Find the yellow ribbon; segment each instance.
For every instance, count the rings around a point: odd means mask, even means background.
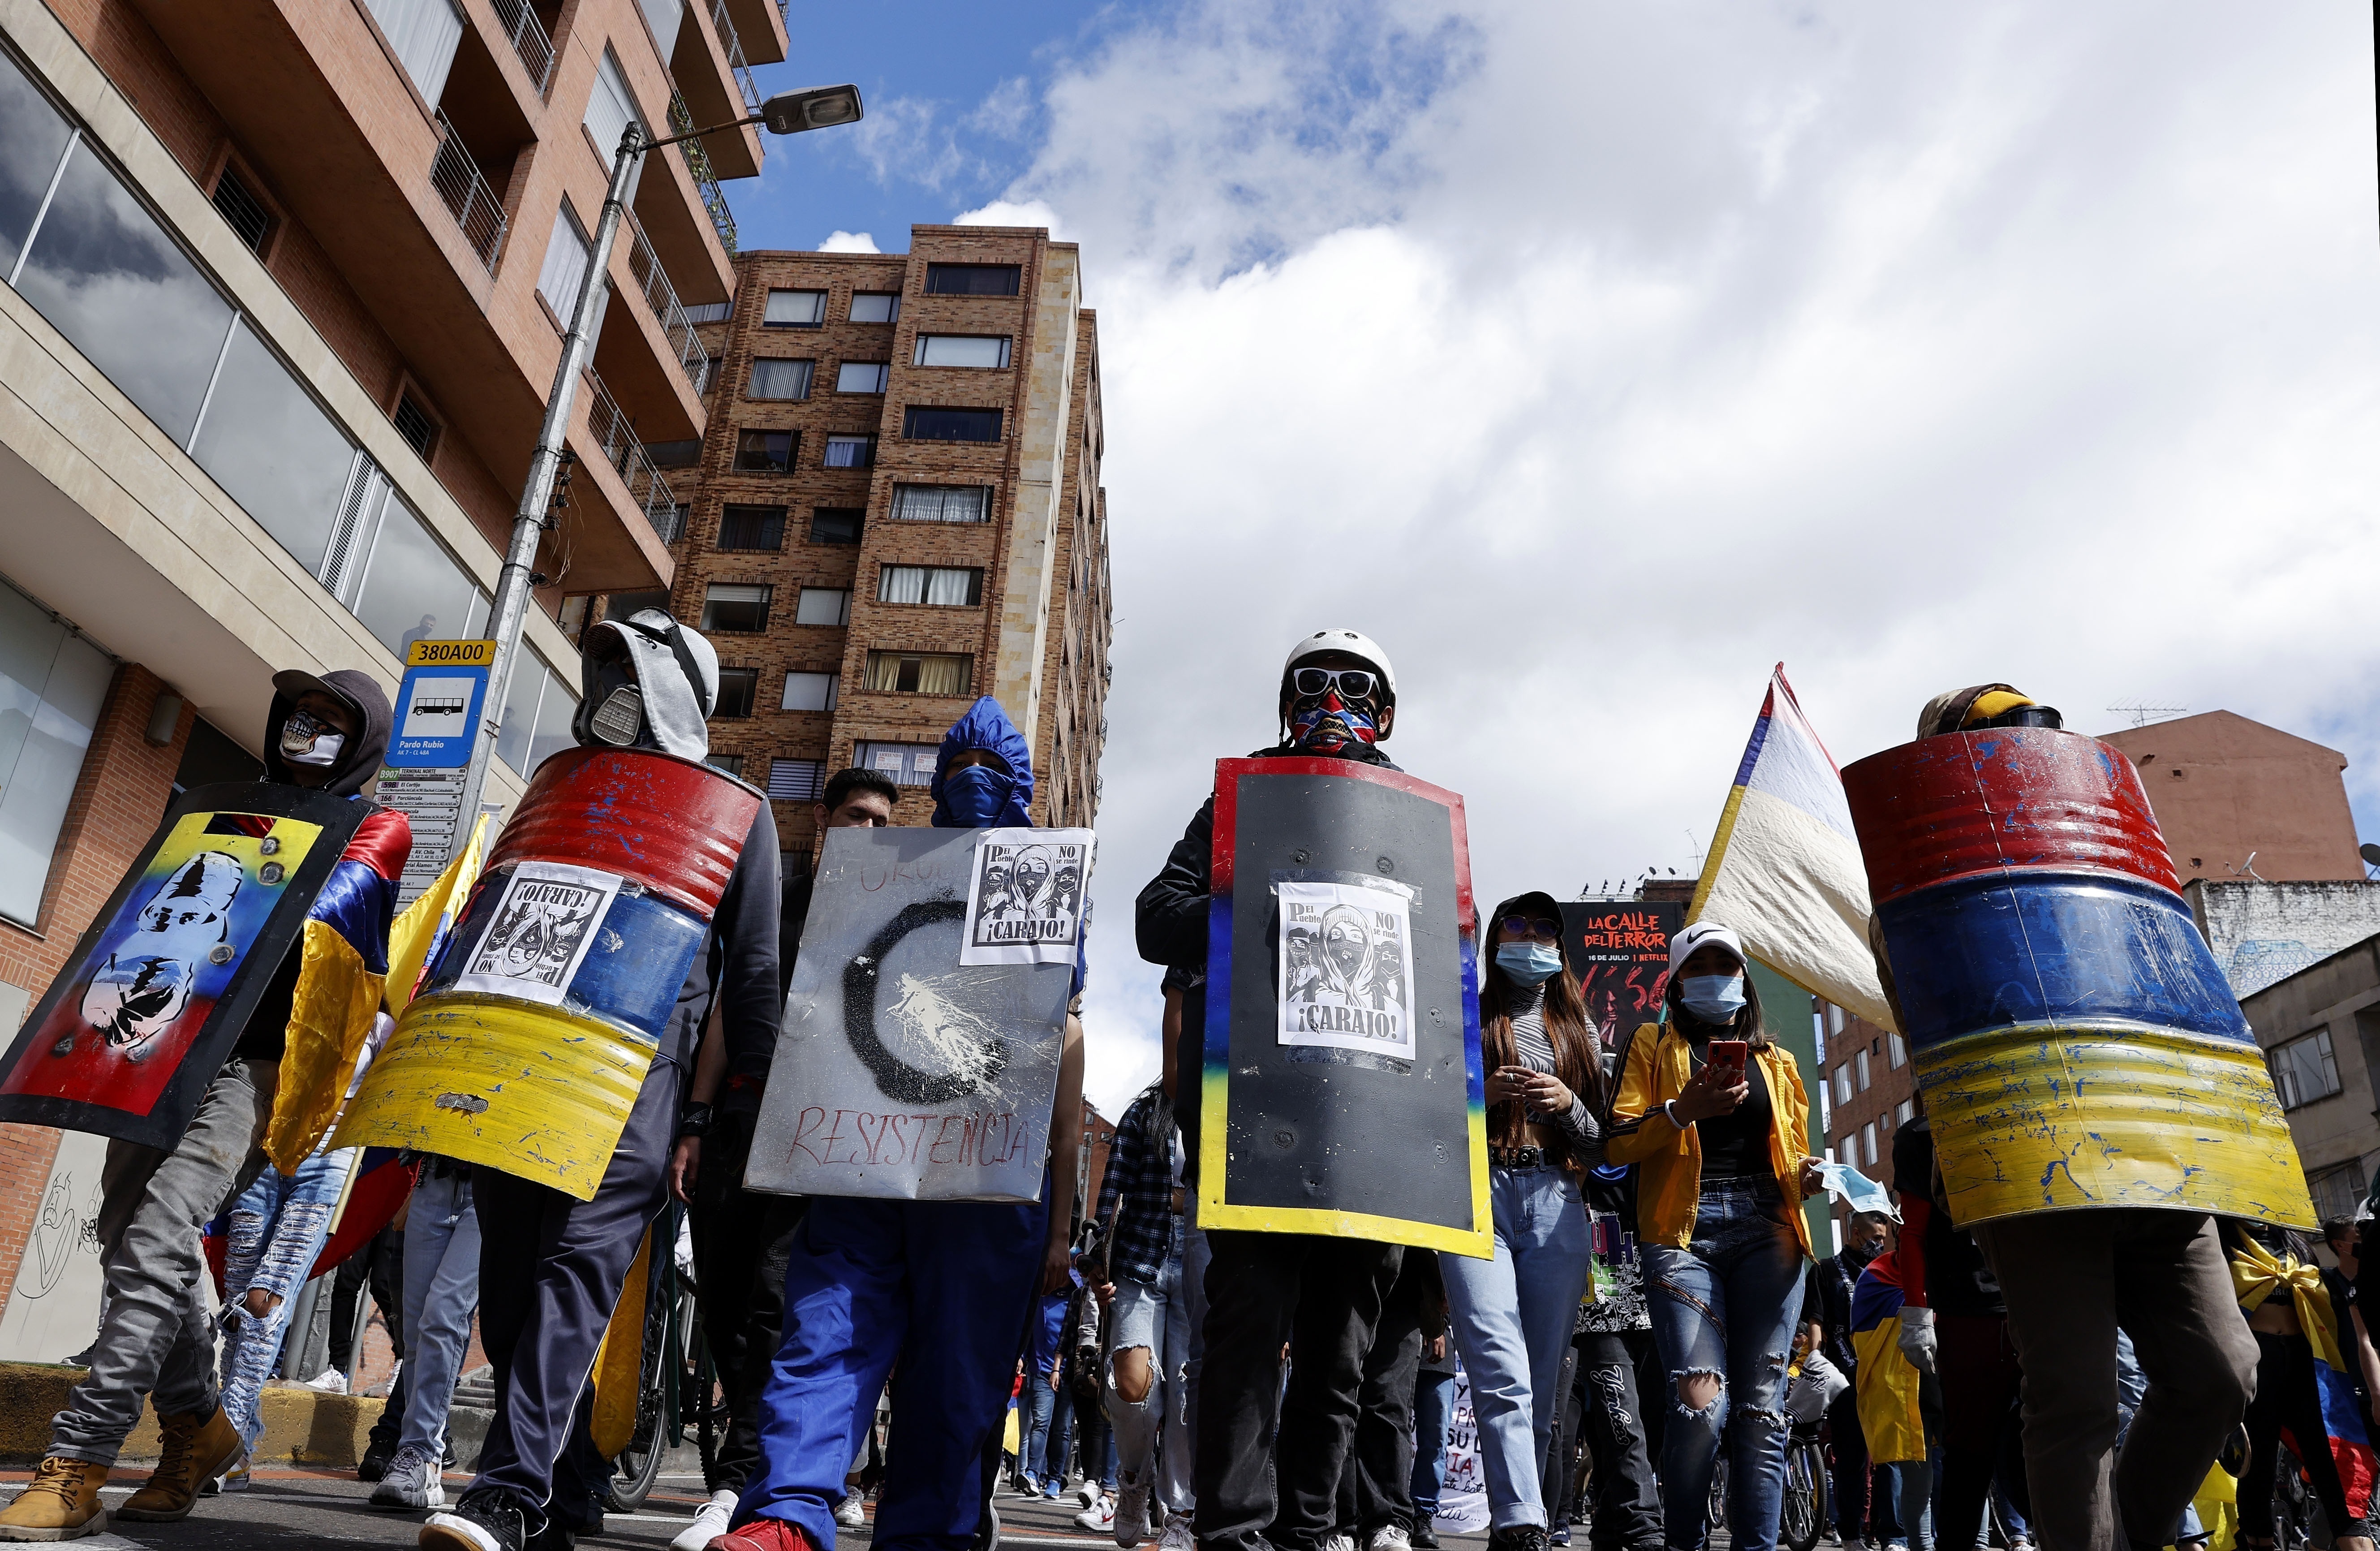
[[[2339,1374],[2348,1371],[2335,1335],[2336,1327],[2328,1295],[2318,1266],[2301,1264],[2292,1256],[2277,1257],[2253,1240],[2243,1237],[2228,1261],[2236,1292],[2241,1310],[2252,1314],[2284,1285],[2289,1289],[2301,1331],[2307,1336],[2316,1355]]]

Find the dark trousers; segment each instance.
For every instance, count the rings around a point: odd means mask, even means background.
[[[1212,1230],[1195,1467],[1196,1536],[1204,1551],[1315,1551],[1335,1520],[1338,1481],[1355,1434],[1365,1364],[1385,1300],[1402,1265],[1401,1246],[1313,1235]],[[1293,1350],[1285,1396],[1281,1381],[1283,1345]]]
[[[330,1364],[343,1373],[352,1373],[356,1363],[360,1327],[358,1304],[366,1288],[382,1314],[395,1357],[401,1361],[405,1354],[403,1322],[402,1229],[386,1228],[338,1266],[334,1278],[329,1354]]]
[[[1837,1398],[1827,1412],[1832,1458],[1832,1501],[1837,1530],[1844,1541],[1865,1536],[1870,1523],[1871,1473],[1864,1429],[1858,1414],[1855,1382]],[[1879,1511],[1876,1517],[1879,1521],[1890,1515]]]
[[[1632,1339],[1651,1345],[1649,1331],[1636,1337],[1595,1332],[1574,1338],[1584,1394],[1584,1433],[1593,1461],[1594,1509],[1591,1536],[1592,1551],[1627,1551],[1663,1544],[1663,1518],[1659,1490],[1651,1462],[1637,1385],[1636,1355],[1631,1349]],[[1545,1494],[1549,1514],[1567,1509],[1569,1480],[1549,1483]]]
[[[1975,1237],[2000,1284],[2022,1369],[2023,1436],[2037,1540],[2046,1551],[2115,1551],[2119,1521],[2145,1543],[2167,1536],[2244,1413],[2256,1382],[2257,1349],[2238,1310],[2228,1268],[2210,1216],[2173,1210],[2109,1207],[2027,1214],[1976,1225]],[[2131,1336],[2148,1387],[2117,1461],[2116,1332],[2119,1325]]]
[[[2019,1403],[2023,1375],[2006,1318],[1989,1315],[1961,1315],[1937,1312],[1937,1371],[1943,1408],[1942,1456],[1935,1499],[1935,1539],[1945,1547],[1972,1547],[1980,1538],[1992,1484],[2004,1449],[2022,1439],[2022,1420]]]
[[[482,1166],[474,1172],[474,1197],[481,1230],[480,1335],[492,1369],[497,1401],[471,1488],[504,1487],[542,1510],[555,1494],[557,1464],[573,1437],[595,1356],[647,1228],[664,1202],[666,1164],[674,1148],[682,1078],[675,1065],[657,1060],[648,1074],[594,1196],[582,1203],[552,1188]],[[576,1490],[561,1495],[576,1509]]]
[[[1373,1533],[1390,1524],[1409,1531],[1415,1525],[1412,1483],[1415,1448],[1415,1392],[1421,1353],[1421,1277],[1415,1269],[1402,1271],[1388,1294],[1363,1369],[1354,1436],[1340,1476],[1336,1527],[1351,1534],[1357,1546],[1366,1545]],[[1408,1253],[1405,1264],[1417,1268],[1424,1257]]]
[[[2245,1414],[2251,1457],[2238,1490],[2241,1537],[2273,1539],[2272,1512],[2278,1442],[2285,1428],[2335,1536],[2370,1534],[2366,1521],[2349,1515],[2344,1490],[2330,1448],[2313,1351],[2307,1338],[2252,1330],[2259,1353],[2255,1395]]]
[[[691,1220],[699,1313],[730,1417],[705,1489],[740,1492],[759,1460],[759,1406],[782,1335],[784,1282],[791,1246],[807,1204],[806,1198],[747,1191],[742,1187],[755,1117],[747,1113],[723,1114],[701,1146]]]

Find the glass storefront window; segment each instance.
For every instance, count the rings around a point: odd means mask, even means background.
[[[355,461],[355,447],[243,319],[236,327],[190,451],[193,457],[272,536],[319,577],[322,573],[330,540]]]
[[[115,668],[109,658],[12,588],[0,585],[0,915],[31,927],[36,924],[51,859]]]

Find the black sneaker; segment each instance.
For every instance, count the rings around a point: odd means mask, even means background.
[[[1410,1534],[1410,1545],[1417,1551],[1439,1551],[1439,1544],[1431,1522],[1426,1520],[1416,1524]]]
[[[488,1486],[467,1491],[451,1509],[432,1514],[419,1533],[418,1545],[431,1551],[528,1551],[531,1542],[528,1525],[533,1518],[540,1518],[519,1496],[503,1487]]]
[[[1521,1524],[1491,1532],[1488,1542],[1489,1551],[1548,1551],[1548,1531],[1541,1525]]]
[[[528,1539],[524,1551],[576,1551],[578,1533],[564,1526],[558,1519],[549,1516],[544,1528]]]
[[[377,1483],[382,1480],[395,1451],[394,1444],[384,1445],[376,1438],[370,1442],[357,1467],[357,1478],[361,1482]]]

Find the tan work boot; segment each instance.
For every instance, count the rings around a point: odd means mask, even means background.
[[[160,1418],[163,1446],[160,1462],[147,1483],[134,1493],[116,1511],[118,1519],[134,1521],[166,1522],[181,1521],[192,1510],[201,1486],[237,1462],[245,1451],[244,1439],[221,1405],[206,1417],[185,1415]]]
[[[108,1466],[49,1455],[39,1462],[31,1482],[0,1515],[0,1542],[58,1542],[99,1534],[107,1528],[108,1517],[98,1494],[108,1474]]]

